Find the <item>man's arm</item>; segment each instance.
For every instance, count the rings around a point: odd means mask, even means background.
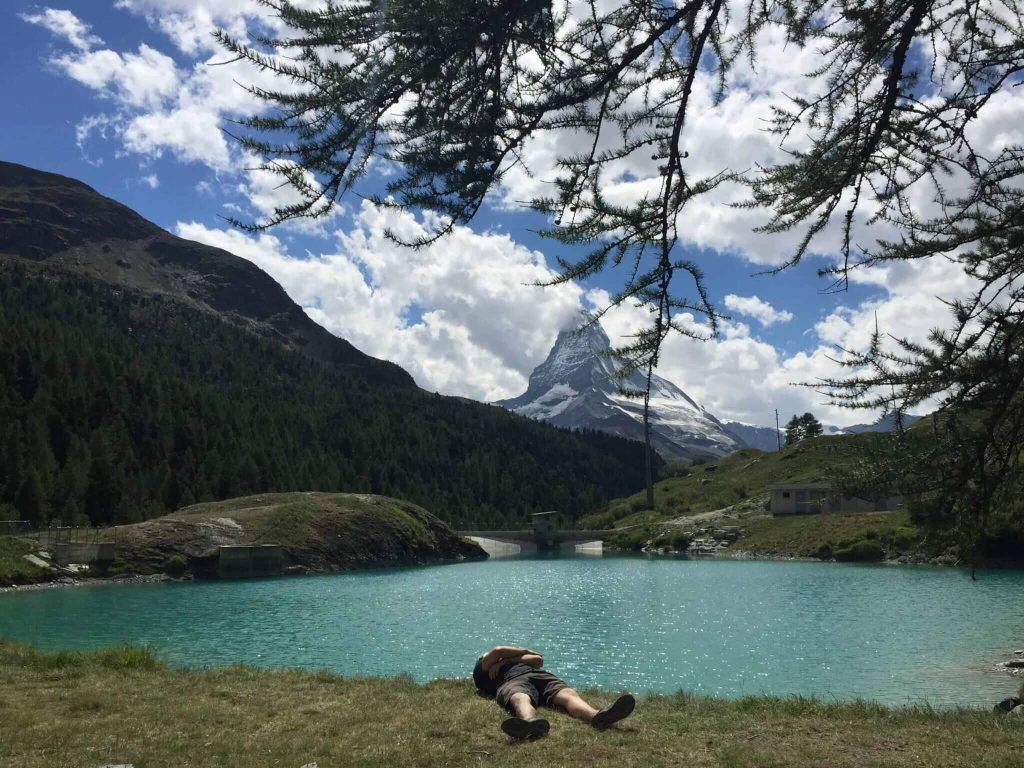
[[[543,657],[539,654],[532,652],[523,655],[523,656],[518,659],[519,662],[524,663],[536,669],[543,667]]]
[[[510,659],[520,659],[534,667],[534,660],[526,661],[524,657],[532,657],[537,660],[535,667],[539,668],[543,662],[542,656],[527,648],[508,646],[500,646],[493,648],[484,655],[481,662],[484,671],[493,678],[501,664]]]

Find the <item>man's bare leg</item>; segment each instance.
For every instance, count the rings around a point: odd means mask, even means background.
[[[565,711],[571,716],[584,722],[590,723],[598,711],[584,700],[577,691],[571,688],[564,688],[556,693],[551,701],[552,705],[562,708]]]
[[[629,694],[624,694],[610,705],[600,710],[596,709],[586,702],[574,689],[566,688],[559,691],[551,700],[552,705],[560,707],[566,711],[570,716],[592,725],[600,730],[604,730],[633,712],[636,700]]]
[[[529,695],[525,693],[514,693],[509,698],[508,704],[514,715],[502,723],[502,729],[506,734],[515,739],[530,739],[543,737],[548,733],[549,727],[548,721],[542,718],[538,718],[536,710]]]
[[[532,720],[538,715],[529,695],[525,693],[514,693],[509,699],[509,705],[515,715],[524,720]]]

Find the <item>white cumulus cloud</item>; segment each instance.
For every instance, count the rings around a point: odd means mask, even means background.
[[[120,53],[106,49],[70,53],[54,58],[52,63],[73,79],[126,107],[155,107],[176,94],[180,86],[180,77],[173,59],[145,44],[141,44],[137,52]]]
[[[19,14],[19,18],[28,23],[41,26],[59,37],[63,38],[71,45],[81,51],[87,51],[96,46],[103,44],[102,39],[91,33],[90,26],[81,21],[72,11],[49,8],[45,8],[41,12],[32,14]]]
[[[724,304],[731,311],[754,318],[763,326],[768,326],[778,323],[786,323],[793,319],[793,314],[786,310],[777,310],[769,303],[756,296],[750,296],[744,297],[733,294],[729,294],[724,297]]]
[[[388,227],[409,238],[423,232],[431,220],[363,204],[348,231],[328,233],[347,212],[320,223],[293,225],[288,231],[321,237],[314,254],[292,253],[284,240],[270,233],[254,237],[193,222],[178,223],[178,234],[225,248],[253,261],[277,279],[314,319],[371,354],[399,362],[426,388],[488,400],[516,395],[525,389],[528,374],[546,355],[559,329],[571,323],[580,306],[602,306],[608,295],[572,284],[544,290],[529,285],[552,277],[544,256],[503,235],[462,227],[427,250],[413,251],[397,246],[383,235]],[[134,14],[167,36],[168,53],[146,44],[121,50],[108,49],[87,23],[70,12],[48,8],[19,18],[49,30],[65,47],[50,57],[50,64],[102,98],[101,114],[82,116],[75,136],[90,162],[103,162],[95,144],[140,156],[143,162],[162,156],[210,167],[213,177],[195,188],[243,217],[263,217],[295,195],[270,174],[245,171],[259,162],[238,150],[221,131],[226,120],[263,108],[236,80],[266,88],[287,87],[268,74],[243,65],[213,66],[226,58],[209,34],[218,27],[244,40],[252,26],[273,30],[281,22],[252,0],[117,0],[115,6]],[[666,344],[660,371],[722,418],[771,424],[775,407],[783,414],[813,411],[825,422],[841,425],[870,420],[871,415],[830,407],[812,387],[793,386],[837,375],[837,350],[863,348],[874,328],[924,341],[932,327],[949,325],[942,300],[963,295],[971,286],[955,263],[932,261],[894,264],[853,273],[852,279],[878,289],[873,299],[855,304],[837,296],[835,308],[810,322],[800,350],[787,352],[753,336],[744,321],[725,322],[721,337],[706,344],[672,336]],[[775,139],[764,131],[764,120],[787,93],[807,93],[811,82],[804,75],[821,64],[816,50],[794,47],[777,29],[767,28],[760,34],[758,70],[740,60],[730,76],[723,101],[714,102],[714,80],[704,69],[698,74],[691,105],[693,117],[682,138],[690,174],[701,176],[727,169],[742,171],[786,157]],[[769,236],[752,230],[766,220],[764,212],[730,207],[746,195],[739,186],[725,186],[689,205],[679,222],[684,244],[735,254],[759,265],[781,265],[792,253],[799,231]],[[557,157],[578,152],[578,136],[542,135],[528,143],[524,156],[532,175],[514,168],[490,202],[506,207],[550,191]],[[971,125],[971,141],[991,154],[1023,139],[1024,93],[999,93]],[[657,181],[657,163],[643,152],[620,161],[609,176],[608,199],[622,203]],[[765,326],[793,321],[792,314],[757,297],[728,294],[724,307]],[[609,313],[605,324],[615,343],[649,320],[647,312],[628,306]],[[817,248],[828,257],[838,244],[835,228],[825,232]],[[857,242],[871,242],[859,221]],[[249,200],[246,207],[231,201],[237,193]],[[801,146],[798,134],[788,148]]]
[[[525,248],[504,234],[478,233],[464,226],[429,248],[415,251],[396,244],[384,236],[387,229],[409,238],[425,233],[431,221],[366,203],[359,210],[353,230],[338,233],[335,252],[297,257],[276,236],[264,234],[253,238],[235,230],[213,229],[196,222],[180,222],[175,229],[178,235],[229,250],[250,260],[272,275],[315,320],[371,355],[395,361],[408,370],[423,388],[489,401],[516,395],[525,389],[528,373],[544,359],[559,330],[571,324],[580,306],[581,290],[573,284],[541,289],[532,284],[550,279],[553,274],[541,253]]]

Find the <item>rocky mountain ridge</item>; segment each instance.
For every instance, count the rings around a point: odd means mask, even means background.
[[[744,443],[746,447],[755,448],[765,451],[777,451],[780,443],[785,445],[785,429],[739,422],[726,420],[722,422],[727,429]],[[872,432],[892,432],[896,430],[896,425],[892,415],[880,417],[876,422],[852,425],[847,427],[839,427],[832,425],[823,425],[823,435],[848,435]],[[906,413],[903,418],[903,428],[907,428],[922,417]]]
[[[277,340],[377,385],[415,387],[412,377],[399,366],[364,354],[346,340],[336,337],[310,319],[275,280],[252,263],[226,251],[173,236],[129,208],[100,194],[81,181],[8,162],[0,162],[0,260],[15,259],[40,269],[88,277],[128,291],[176,298],[259,334]]]
[[[566,330],[560,332],[547,358],[531,374],[527,391],[518,397],[496,403],[519,414],[563,427],[594,429],[637,440],[643,440],[643,406],[641,401],[621,395],[621,389],[643,389],[646,383],[641,373],[635,373],[622,383],[615,381],[623,363],[612,356],[610,340],[600,325],[595,323],[580,331]],[[651,413],[652,445],[664,459],[716,459],[743,447],[718,419],[670,381],[655,375],[652,381]]]

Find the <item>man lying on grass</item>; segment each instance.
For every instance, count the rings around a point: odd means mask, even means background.
[[[542,705],[562,709],[571,716],[590,724],[598,730],[604,730],[628,716],[634,710],[635,700],[631,694],[624,694],[604,709],[598,710],[591,706],[574,690],[556,676],[542,669],[543,657],[535,651],[525,648],[498,646],[479,657],[473,671],[474,684],[480,693],[496,700],[498,704],[510,711],[512,716],[502,723],[502,730],[513,739],[541,738],[549,732],[549,721],[537,716],[536,708]]]

